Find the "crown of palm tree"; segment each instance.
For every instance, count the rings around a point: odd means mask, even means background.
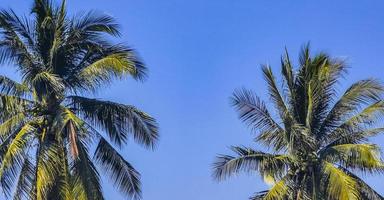
[[[78,95],[90,95],[116,78],[131,76],[138,80],[143,80],[146,76],[146,69],[133,50],[125,45],[112,43],[106,37],[116,37],[120,35],[118,24],[111,17],[92,12],[71,18],[67,16],[65,0],[58,6],[49,0],[35,0],[32,10],[33,18],[17,16],[13,10],[0,10],[0,64],[11,63],[21,75],[21,83],[0,75],[0,182],[2,190],[8,198],[21,199],[103,199],[99,171],[107,174],[122,193],[136,199],[141,198],[140,175],[121,155],[114,146],[122,147],[130,137],[143,146],[153,148],[158,138],[158,130],[156,122],[153,118],[133,106],[84,97]]]
[[[224,155],[218,156],[217,160],[214,165],[214,178],[221,180],[242,171],[248,172],[257,171],[268,181],[274,184],[269,190],[257,193],[252,199],[276,200],[281,199],[333,199],[341,200],[364,199],[384,199],[355,174],[356,172],[375,173],[383,170],[384,164],[381,159],[379,146],[369,143],[368,138],[376,135],[384,131],[377,123],[384,114],[384,102],[381,97],[384,91],[383,87],[378,81],[371,79],[359,81],[353,84],[337,100],[336,85],[346,71],[345,63],[338,59],[332,58],[323,52],[310,57],[309,44],[303,48],[300,56],[298,69],[295,73],[287,51],[281,60],[283,81],[283,88],[278,87],[270,66],[263,66],[263,73],[268,86],[270,100],[274,105],[280,120],[275,120],[264,103],[251,91],[244,89],[236,91],[232,98],[233,105],[239,113],[241,119],[253,129],[258,132],[256,140],[273,150],[272,154],[243,147],[231,147],[236,156]]]

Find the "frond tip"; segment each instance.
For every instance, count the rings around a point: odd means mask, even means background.
[[[112,179],[121,192],[130,196],[134,199],[141,199],[141,193],[140,174],[133,167],[133,166],[124,159],[107,141],[101,138],[99,143],[96,149],[94,158],[97,162],[107,174],[109,174]]]

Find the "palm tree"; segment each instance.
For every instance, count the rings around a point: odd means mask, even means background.
[[[7,198],[20,199],[65,199],[94,200],[103,199],[100,173],[105,173],[112,181],[117,189],[129,198],[141,199],[140,175],[131,164],[126,161],[116,148],[124,147],[130,138],[147,148],[154,148],[158,139],[158,128],[155,119],[133,106],[91,98],[93,94],[116,78],[131,76],[140,81],[146,77],[146,68],[132,49],[122,44],[116,44],[109,39],[120,35],[119,26],[113,18],[96,12],[90,12],[72,17],[67,16],[65,0],[58,6],[50,0],[35,0],[31,12],[34,17],[18,17],[13,10],[0,10],[0,62],[4,64],[8,63],[16,67],[21,76],[21,81],[17,82],[5,76],[0,76],[0,185]]]
[[[359,81],[353,84],[337,100],[336,85],[346,71],[345,63],[341,60],[322,53],[311,56],[308,44],[302,50],[299,60],[299,65],[296,72],[286,50],[281,62],[282,66],[283,87],[279,88],[270,66],[263,66],[262,70],[268,87],[269,97],[275,108],[279,120],[268,110],[266,104],[250,90],[242,89],[234,92],[232,102],[239,114],[240,119],[258,132],[255,141],[259,142],[268,147],[272,152],[264,152],[245,147],[231,147],[235,155],[219,155],[214,165],[214,176],[218,181],[240,172],[252,172],[256,171],[273,185],[269,190],[257,193],[251,199],[277,200],[290,199],[311,199],[316,200],[323,199],[348,200],[359,199],[374,200],[383,198],[354,173],[362,173],[372,174],[382,172],[384,164],[380,156],[380,150],[377,145],[369,143],[368,139],[384,131],[377,123],[384,114],[384,102],[381,97],[384,91],[383,87],[377,80],[369,79]]]

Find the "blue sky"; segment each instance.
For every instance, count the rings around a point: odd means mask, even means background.
[[[129,143],[122,151],[124,155],[142,174],[144,200],[223,200],[246,199],[254,192],[267,188],[258,175],[240,175],[221,183],[214,182],[211,176],[211,165],[217,153],[230,153],[227,147],[231,145],[245,145],[265,149],[252,143],[252,134],[237,118],[236,114],[229,104],[229,97],[236,88],[245,87],[255,91],[266,101],[266,89],[261,75],[260,64],[270,63],[277,74],[279,70],[280,57],[286,45],[292,57],[296,59],[300,46],[310,40],[314,51],[324,50],[335,56],[347,58],[350,65],[349,75],[340,87],[340,91],[353,82],[365,78],[372,77],[384,79],[382,58],[384,54],[384,3],[378,0],[364,1],[330,0],[317,1],[303,0],[284,1],[272,0],[117,0],[110,1],[99,0],[68,0],[69,11],[73,13],[95,9],[114,16],[123,27],[122,40],[138,50],[150,69],[149,79],[143,83],[138,83],[131,80],[117,81],[110,87],[99,93],[98,97],[136,106],[156,117],[160,125],[161,140],[155,152],[148,151],[133,143]],[[13,8],[19,13],[27,13],[32,1],[18,0],[1,0],[1,8]],[[106,199],[125,199],[114,189],[112,184],[105,182]],[[383,176],[373,177],[369,176],[365,179],[383,195],[384,186],[380,180]],[[0,72],[15,77],[13,72],[2,66]],[[380,136],[373,141],[384,147],[384,137]]]

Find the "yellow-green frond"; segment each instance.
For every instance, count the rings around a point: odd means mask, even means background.
[[[326,187],[327,195],[329,199],[348,200],[359,200],[358,184],[354,178],[348,175],[340,169],[336,167],[332,164],[327,162],[325,162],[323,166],[323,172],[326,177],[327,181],[326,182]]]
[[[45,199],[56,178],[59,175],[62,164],[60,161],[60,154],[58,146],[55,144],[51,144],[47,145],[44,145],[40,147],[39,146],[38,155],[37,167],[36,188],[37,193],[36,195],[37,199]]]
[[[0,176],[1,178],[3,174],[5,169],[12,165],[15,158],[22,152],[23,152],[28,140],[27,134],[31,132],[34,128],[31,125],[27,124],[26,125],[22,127],[18,133],[17,133],[15,138],[12,141],[8,147],[6,152],[3,158],[0,169]]]
[[[265,194],[263,200],[283,200],[287,198],[289,190],[289,188],[286,184],[285,180],[284,179],[279,181]]]
[[[91,87],[102,82],[108,82],[112,79],[116,77],[121,78],[127,75],[131,75],[135,78],[140,76],[140,72],[136,65],[137,64],[128,58],[130,57],[129,53],[118,53],[106,56],[96,61],[85,68],[80,72],[80,79],[84,80],[87,85]]]
[[[380,153],[380,149],[378,146],[371,144],[340,144],[342,145],[337,145],[329,148],[326,152],[327,158],[330,160],[338,161],[346,167],[355,168],[365,171],[384,170],[384,164],[381,159]]]
[[[4,138],[8,136],[12,131],[15,128],[22,123],[23,119],[25,119],[25,114],[23,113],[19,113],[11,117],[5,121],[1,124],[0,125],[0,141],[4,140]]]

